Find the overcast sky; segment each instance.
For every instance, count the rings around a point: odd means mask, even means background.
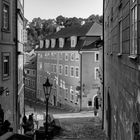
[[[35,18],[39,17],[43,19],[49,19],[49,18],[53,19],[60,15],[61,15],[65,17],[78,17],[86,18],[93,14],[97,14],[102,15],[102,8],[103,0],[25,0],[25,18],[26,18],[30,21],[32,21],[33,18]]]

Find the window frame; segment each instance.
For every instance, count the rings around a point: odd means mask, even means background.
[[[68,88],[65,88],[65,99],[68,100],[68,94],[69,96]]]
[[[80,60],[80,56],[79,53],[75,53],[75,61],[79,61]]]
[[[74,66],[70,66],[70,75],[71,77],[74,77]],[[73,67],[73,75],[71,75],[72,74],[71,70]]]
[[[119,21],[119,51],[118,56],[121,56],[123,52],[123,43],[122,45],[123,41],[122,34],[123,33],[122,26],[122,17]]]
[[[80,77],[80,69],[77,65],[75,68],[75,77],[78,78]],[[78,67],[78,77],[76,74],[77,71],[76,70]]]
[[[59,52],[59,60],[63,60],[63,53],[61,52]]]
[[[11,68],[10,70],[11,63],[10,59],[11,55],[10,52],[2,52],[2,80],[8,80],[10,78],[10,74]],[[5,69],[4,58],[4,57],[8,57],[8,64],[7,64],[9,68],[7,73],[6,75],[4,71],[5,71],[4,67]],[[7,72],[7,67],[6,70]]]
[[[68,76],[68,65],[65,65],[64,69],[65,73],[65,76]],[[66,66],[67,68],[67,74],[66,71]]]
[[[59,74],[62,75],[63,73],[63,65],[61,64],[59,64]],[[60,69],[60,67],[61,67],[61,68]]]
[[[9,32],[10,30],[10,3],[7,1],[3,0],[2,3],[2,31]],[[8,8],[8,26],[7,24],[8,27],[7,28],[3,27],[5,26],[4,19],[4,6],[7,6]]]
[[[79,93],[76,89],[75,92],[75,104],[79,104]]]
[[[94,106],[93,105],[93,104],[92,100],[88,100],[87,106],[90,107]],[[91,104],[92,105],[89,105],[89,101]]]
[[[99,52],[95,52],[95,62],[99,62]],[[96,55],[98,54],[98,61]]]
[[[99,71],[99,67],[95,67],[95,71],[94,72],[95,76],[94,77],[96,81],[98,78],[96,70],[98,69]]]
[[[65,61],[68,61],[68,55],[69,57],[68,53],[65,53]]]
[[[50,40],[48,39],[46,39],[45,42],[45,48],[49,48],[50,44]]]
[[[70,101],[73,102],[74,102],[74,89],[73,91],[72,87],[70,87]],[[73,100],[72,98],[73,95]]]
[[[56,39],[51,39],[51,48],[55,48],[56,43]]]
[[[70,37],[71,43],[71,48],[72,48],[76,47],[77,41],[77,37],[76,36],[72,36]]]
[[[70,57],[72,62],[73,61],[75,60],[75,53],[71,53]]]
[[[135,59],[137,57],[138,51],[138,4],[137,0],[135,0],[133,1],[135,2],[131,1],[130,16],[130,53],[129,58],[131,58]],[[133,31],[132,33],[133,28],[134,28],[134,35],[135,33],[135,29],[136,31],[136,35],[133,36]],[[134,19],[134,23],[132,18],[132,16]],[[135,13],[135,9],[136,11],[136,16]],[[134,18],[133,15],[133,11],[134,13]],[[135,26],[133,27],[131,26]],[[135,45],[136,43],[136,47]]]
[[[59,48],[63,48],[64,46],[64,38],[59,38]]]
[[[40,44],[39,42],[40,46],[40,48],[43,48],[44,46],[44,40],[40,40]]]

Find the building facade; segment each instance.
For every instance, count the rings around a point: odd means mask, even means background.
[[[17,58],[18,62],[17,61],[18,65],[18,94],[17,105],[18,109],[17,107],[18,115],[18,124],[21,124],[22,123],[22,119],[24,115],[24,89],[23,74],[23,70],[24,54],[24,42],[25,36],[24,38],[25,32],[25,26],[24,9],[24,0],[17,0],[17,48],[18,54]],[[21,129],[21,125],[18,125],[19,133]]]
[[[105,62],[104,69],[104,73],[105,77],[104,82],[104,128],[109,137],[110,140],[130,140],[139,139],[140,119],[140,82],[139,78],[140,74],[140,63],[139,52],[140,54],[139,40],[140,36],[139,31],[140,26],[139,25],[140,15],[139,17],[140,5],[140,0],[117,0],[119,1],[113,0],[104,0],[104,64]]]
[[[24,65],[24,93],[26,94],[24,94],[25,114],[29,114],[32,109],[32,112],[34,112],[35,108],[34,110],[34,105],[36,102],[36,92],[37,88],[36,88],[37,86],[36,79],[37,73],[36,75],[37,66],[37,62],[35,54],[33,57],[32,56],[29,62]]]
[[[19,91],[21,91],[19,84],[23,86],[18,79],[20,74],[18,73],[18,69],[21,65],[22,64],[22,60],[19,54],[20,54],[20,48],[21,48],[18,44],[18,40],[19,42],[21,41],[19,35],[23,36],[19,33],[21,28],[22,31],[22,25],[18,23],[21,22],[19,16],[19,9],[20,9],[22,9],[22,14],[23,12],[23,5],[20,4],[24,2],[25,1],[9,0],[1,0],[0,3],[0,15],[1,13],[0,20],[0,59],[1,57],[0,64],[0,103],[4,112],[4,120],[9,120],[11,124],[11,127],[13,127],[14,131],[17,131],[19,127],[19,120],[20,116],[19,114],[23,113],[18,113],[18,103],[19,99],[22,103],[23,99],[20,100],[18,96],[20,96]],[[20,5],[22,6],[19,8],[19,4]],[[23,17],[22,20],[23,22]]]
[[[97,93],[99,85],[99,81],[96,75],[96,72],[99,67],[98,57],[99,53],[98,49],[95,42],[100,39],[102,32],[101,25],[96,23],[92,24],[86,24],[79,27],[75,27],[65,28],[50,36],[49,36],[44,40],[40,40],[40,46],[36,49],[37,57],[37,97],[45,101],[43,90],[43,84],[48,77],[53,86],[50,98],[50,103],[55,106],[65,107],[74,109],[78,111],[78,110],[89,109],[87,110],[93,109],[94,105],[94,97]]]

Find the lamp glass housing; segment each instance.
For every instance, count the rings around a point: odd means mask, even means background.
[[[47,99],[48,99],[50,95],[52,87],[52,84],[50,84],[48,77],[46,81],[43,85],[43,88],[46,100]]]

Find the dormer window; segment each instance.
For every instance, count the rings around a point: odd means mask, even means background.
[[[45,43],[46,45],[45,44],[46,48],[49,48],[50,42],[50,40],[46,39]]]
[[[71,36],[71,47],[75,47],[77,43],[77,37],[75,36]]]
[[[59,47],[62,48],[63,48],[64,44],[64,38],[59,38]]]
[[[56,40],[55,39],[51,39],[51,48],[54,48],[56,43]]]
[[[44,44],[44,40],[40,40],[40,48],[43,48]]]

